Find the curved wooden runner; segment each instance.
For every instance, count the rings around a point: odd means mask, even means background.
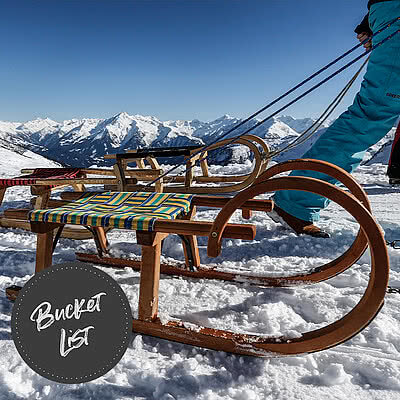
[[[238,194],[227,204],[222,209],[215,220],[208,245],[208,256],[215,257],[221,252],[221,233],[236,209],[241,206],[241,202],[244,202],[255,197],[256,186],[281,173],[294,170],[309,170],[319,172],[330,176],[343,183],[358,200],[371,212],[371,207],[366,193],[353,177],[345,171],[327,162],[309,159],[291,160],[274,166],[270,168],[257,178],[254,185]],[[310,283],[323,281],[344,271],[355,263],[361,256],[367,248],[367,241],[365,235],[360,227],[359,231],[354,241],[344,254],[332,261],[309,271],[296,274],[291,276],[279,277],[257,277],[259,284],[274,286],[288,286],[306,281]],[[235,280],[249,280],[251,276],[237,276]]]
[[[264,172],[268,164],[270,151],[266,143],[259,137],[252,135],[246,135],[232,142],[232,139],[226,139],[218,142],[207,148],[207,152],[217,149],[229,144],[241,144],[248,147],[254,156],[254,166],[251,173],[242,175],[230,175],[206,176],[194,177],[193,181],[200,183],[214,183],[235,182],[229,185],[219,186],[212,186],[196,185],[188,187],[180,185],[172,185],[164,186],[164,192],[179,193],[207,194],[230,193],[242,190],[252,184],[259,175]],[[183,180],[183,177],[171,177],[176,181]],[[205,153],[201,153],[200,158],[204,158]]]
[[[365,328],[377,314],[383,304],[389,277],[389,261],[385,242],[380,228],[366,207],[352,195],[347,193],[331,184],[313,178],[297,177],[285,177],[266,180],[254,185],[246,191],[239,194],[231,200],[231,206],[229,212],[233,205],[237,207],[249,198],[265,193],[280,190],[300,190],[318,194],[324,196],[340,205],[356,219],[364,232],[370,248],[371,258],[371,271],[367,288],[359,303],[346,315],[340,319],[322,328],[312,331],[302,333],[300,337],[266,337],[262,335],[251,335],[191,325],[189,329],[183,321],[163,324],[158,320],[150,321],[135,319],[133,323],[133,331],[188,344],[245,355],[262,356],[290,355],[313,352],[329,348],[347,340]],[[211,255],[218,254],[220,247],[220,240],[224,224],[227,218],[228,213],[226,209],[221,218],[217,219],[211,232],[209,238],[208,250]]]

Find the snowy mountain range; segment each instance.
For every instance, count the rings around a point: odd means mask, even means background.
[[[108,164],[102,159],[105,154],[116,153],[135,148],[180,146],[191,145],[202,145],[210,143],[241,122],[240,119],[225,115],[211,122],[204,122],[197,120],[185,121],[181,120],[171,121],[161,121],[153,116],[130,115],[124,111],[110,118],[104,119],[74,119],[57,122],[47,118],[34,120],[22,123],[16,122],[0,122],[0,147],[13,151],[21,155],[28,150],[64,165],[87,167],[93,165],[102,166]],[[249,132],[264,139],[273,150],[282,148],[296,139],[301,133],[316,121],[311,118],[296,119],[289,116],[277,116]],[[249,157],[246,147],[240,146],[231,146],[219,151],[212,152],[208,160],[212,163],[224,164],[242,162]],[[276,157],[277,161],[300,157],[315,141],[331,122],[326,122],[311,139],[297,147]],[[370,150],[366,162],[374,162],[374,156],[379,154],[379,162],[387,162],[388,153],[393,135],[389,135]],[[260,120],[252,119],[226,137],[234,137],[244,132],[256,124]],[[171,164],[177,160],[168,160]]]

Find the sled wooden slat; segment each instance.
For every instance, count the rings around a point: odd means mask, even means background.
[[[28,219],[28,215],[29,211],[32,211],[30,209],[22,208],[20,209],[10,209],[4,210],[4,211],[3,215],[7,218],[9,219],[14,218],[27,221],[29,222]]]
[[[162,174],[164,170],[158,169],[142,169],[136,168],[134,169],[125,169],[125,175],[133,177],[139,177],[142,179],[148,178],[149,179],[154,178]],[[98,168],[94,171],[90,169],[86,169],[84,167],[81,171],[87,174],[94,174],[98,175],[98,174],[107,176],[107,175],[111,176],[115,176],[114,170],[110,169],[104,169]]]
[[[3,216],[0,216],[0,226],[7,228],[17,228],[29,231],[31,230],[31,224],[28,220],[28,214],[31,209],[10,209],[4,211]],[[82,226],[76,226],[66,225],[61,234],[61,238],[66,238],[78,240],[82,240],[93,239],[93,234]],[[58,207],[62,204],[53,204],[50,201],[48,207]],[[67,204],[69,202],[63,202]]]
[[[16,228],[26,230],[30,230],[30,222],[26,220],[28,219],[22,220],[17,220],[13,218],[8,218],[4,216],[0,216],[0,226],[6,228]],[[27,216],[27,212],[23,215]]]
[[[157,220],[154,225],[154,229],[158,232],[179,234],[182,235],[208,236],[210,233],[213,225],[211,222],[199,221],[173,220],[172,221],[166,220]],[[223,238],[227,238],[247,240],[254,240],[256,233],[256,229],[254,225],[232,224],[227,224],[222,236]]]
[[[75,178],[73,179],[59,179],[53,180],[49,179],[43,180],[39,180],[35,183],[38,185],[49,185],[64,184],[62,185],[81,184],[117,184],[119,179],[113,178]],[[127,178],[127,183],[134,184],[138,181],[134,178]]]
[[[158,176],[162,174],[162,170],[148,169],[126,169],[125,174],[129,176],[145,178],[149,178]],[[115,172],[111,169],[99,168],[94,169],[86,168],[80,168],[81,172],[87,175],[98,175],[111,176],[115,176]],[[21,169],[21,174],[28,174],[33,173],[34,169]]]

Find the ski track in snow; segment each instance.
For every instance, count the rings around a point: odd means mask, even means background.
[[[33,372],[21,359],[12,342],[10,324],[12,305],[5,297],[4,289],[12,284],[23,285],[30,277],[34,269],[35,249],[35,235],[29,232],[0,228],[0,355],[0,399],[154,399],[167,400],[178,399],[297,400],[320,399],[383,400],[400,398],[400,294],[388,294],[383,308],[377,317],[364,331],[340,346],[314,354],[268,359],[245,357],[199,348],[141,335],[133,335],[129,348],[117,366],[102,377],[85,384],[65,385],[52,382]],[[367,251],[353,267],[336,277],[320,284],[287,288],[259,288],[241,284],[163,276],[160,283],[160,315],[162,319],[173,317],[205,326],[270,335],[295,334],[323,326],[349,312],[360,299],[368,282],[369,256]],[[352,242],[359,227],[345,211],[333,203],[322,214],[320,224],[332,234],[331,240],[295,236],[261,213],[255,213],[251,222],[257,225],[256,241],[225,240],[222,253],[216,260],[206,257],[206,238],[199,239],[202,264],[212,264],[226,270],[243,270],[258,274],[268,271],[272,274],[287,274],[317,266],[339,256]],[[400,188],[388,187],[385,175],[386,166],[381,164],[360,167],[355,176],[369,194],[374,214],[385,232],[387,240],[400,239]],[[116,279],[128,296],[133,312],[137,312],[139,274],[128,269],[117,270],[100,267]],[[136,257],[140,255],[140,247],[134,243],[134,232],[113,232],[109,234],[113,254],[117,256]],[[95,251],[94,242],[62,239],[54,254],[54,264],[74,260],[75,251]],[[171,236],[166,239],[163,249],[163,260],[180,262],[184,258],[179,238]],[[13,188],[7,191],[3,208],[21,206],[30,199],[29,188]],[[391,265],[390,285],[400,287],[400,250],[388,248]],[[199,209],[197,219],[211,220],[216,214],[215,210]],[[20,164],[7,162],[7,176],[17,175]],[[225,174],[235,170],[237,166],[224,167]],[[241,222],[240,214],[234,214],[232,222]]]

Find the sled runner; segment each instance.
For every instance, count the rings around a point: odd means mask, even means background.
[[[263,174],[249,187],[231,198],[217,197],[218,201],[210,201],[209,197],[185,194],[116,192],[82,193],[77,201],[65,203],[64,207],[45,210],[35,210],[29,213],[32,229],[37,235],[36,271],[51,267],[53,230],[70,223],[95,227],[107,227],[136,230],[137,242],[142,248],[138,318],[133,320],[133,331],[197,346],[248,355],[263,356],[306,353],[325,349],[343,342],[362,330],[375,316],[382,305],[388,282],[389,264],[386,246],[381,230],[370,213],[368,201],[362,190],[348,174],[327,163],[308,160],[299,160],[275,166]],[[245,240],[254,240],[255,226],[248,224],[230,224],[229,219],[237,209],[267,212],[273,208],[273,201],[254,199],[258,195],[285,189],[290,190],[303,190],[322,195],[336,202],[343,207],[357,220],[361,227],[354,245],[343,256],[300,280],[305,283],[314,273],[317,281],[336,274],[349,267],[363,252],[366,242],[370,246],[371,258],[371,270],[368,287],[360,301],[346,316],[320,329],[303,333],[299,338],[257,336],[197,326],[180,321],[161,322],[157,316],[161,245],[163,239],[170,233],[179,234],[188,239],[187,251],[195,252],[194,260],[199,261],[196,252],[196,236],[208,236],[208,256],[215,257],[221,252],[221,238],[239,238]],[[327,183],[313,178],[295,177],[270,178],[284,170],[303,169],[308,162],[308,168],[339,177],[351,190],[352,194]],[[193,221],[194,206],[222,207],[214,222]],[[284,287],[286,277],[273,283]]]

